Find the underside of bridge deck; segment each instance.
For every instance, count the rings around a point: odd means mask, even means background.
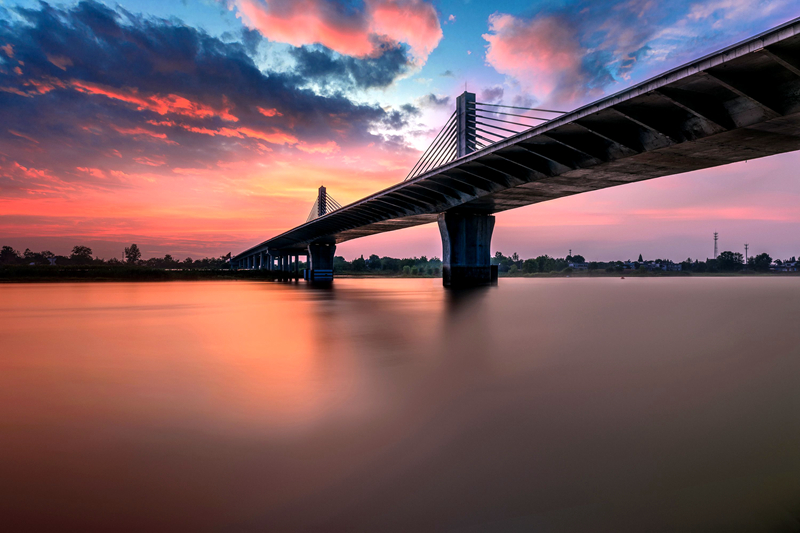
[[[485,215],[576,194],[629,183],[793,151],[800,149],[800,19],[725,49],[474,152],[307,223],[245,251],[237,257],[251,256],[266,248],[306,247],[323,239],[337,243],[360,237],[438,221],[440,213],[455,212]]]

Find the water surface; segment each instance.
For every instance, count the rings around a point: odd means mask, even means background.
[[[222,282],[37,284],[0,286],[0,512],[5,530],[201,531],[771,531],[796,530],[800,521],[800,278],[572,279],[501,279],[499,287],[462,293],[444,291],[436,279],[339,279],[332,290],[313,290],[302,284]]]

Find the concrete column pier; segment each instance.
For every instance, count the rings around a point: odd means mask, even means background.
[[[495,283],[497,279],[490,264],[490,244],[495,221],[494,216],[484,214],[470,213],[447,212],[439,214],[438,223],[443,245],[443,286],[452,288],[469,287],[488,285]]]
[[[316,284],[325,283],[331,283],[333,280],[333,267],[334,255],[336,247],[334,243],[313,243],[308,246],[309,270],[309,281]]]

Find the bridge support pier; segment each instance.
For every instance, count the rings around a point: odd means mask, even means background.
[[[494,216],[483,214],[473,213],[445,212],[438,215],[438,223],[443,245],[443,283],[445,287],[455,288],[481,286],[493,284],[497,281],[496,271],[491,266],[490,249],[491,239],[495,221]]]
[[[315,284],[330,284],[333,280],[333,269],[334,255],[336,247],[333,243],[313,243],[308,246],[309,271],[309,281]]]

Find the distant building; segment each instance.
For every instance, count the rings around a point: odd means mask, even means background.
[[[581,262],[570,262],[569,261],[568,266],[574,270],[588,270],[589,264],[585,262],[579,263]]]
[[[800,267],[799,262],[795,261],[796,262],[791,262],[773,263],[770,267],[770,271],[777,272],[798,272]]]

